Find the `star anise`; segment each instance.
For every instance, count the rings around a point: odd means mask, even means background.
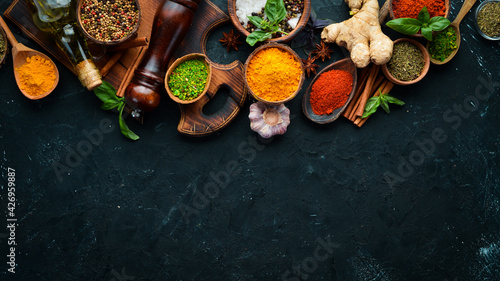
[[[330,59],[330,53],[333,52],[333,51],[329,49],[328,45],[325,44],[324,41],[321,41],[321,46],[320,44],[316,44],[316,50],[312,51],[312,54],[316,54],[315,58],[321,58],[323,62],[326,58]]]
[[[234,32],[231,28],[231,31],[228,33],[223,32],[223,36],[225,36],[219,40],[224,46],[227,46],[227,52],[229,52],[231,48],[234,48],[237,52],[238,50],[237,45],[243,43],[237,40],[238,39],[240,35],[238,34],[234,34]]]
[[[308,60],[302,59],[303,64],[307,74],[307,77],[309,77],[311,72],[315,75],[316,75],[316,68],[319,67],[317,64],[314,64],[315,58],[314,56],[312,59],[310,54],[307,59]]]

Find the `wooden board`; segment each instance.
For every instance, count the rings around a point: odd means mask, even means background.
[[[181,106],[181,116],[177,131],[183,134],[194,136],[205,136],[216,132],[227,126],[239,112],[246,99],[247,92],[243,82],[243,65],[239,60],[227,65],[223,65],[212,62],[213,70],[212,82],[205,98],[193,104]],[[229,17],[216,6],[208,0],[202,0],[197,10],[190,30],[174,55],[172,61],[181,56],[189,53],[198,52],[206,53],[206,43],[209,33],[216,27],[229,21]],[[47,35],[39,31],[32,21],[27,2],[23,0],[14,0],[3,15],[17,25],[24,34],[32,39],[47,52],[74,73],[74,69],[64,53]],[[121,57],[118,63],[114,65],[104,79],[112,84],[118,90],[117,94],[122,95],[146,51],[146,47],[138,47],[126,51]],[[150,38],[155,12],[162,0],[139,0],[141,12],[140,25],[137,36]],[[222,109],[218,112],[209,116],[202,114],[203,106],[212,99],[223,85],[230,89],[230,96]],[[108,54],[95,62],[98,68],[102,68],[113,54]],[[165,93],[164,98],[168,98]]]

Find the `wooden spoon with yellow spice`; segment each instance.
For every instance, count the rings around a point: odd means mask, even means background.
[[[1,16],[0,17],[0,24],[3,28],[12,46],[13,65],[15,70],[14,73],[17,85],[23,94],[28,98],[33,100],[40,99],[48,95],[54,90],[58,83],[59,79],[59,73],[57,68],[53,61],[49,57],[42,53],[29,48],[18,42]],[[28,61],[30,62],[26,67],[22,68]]]

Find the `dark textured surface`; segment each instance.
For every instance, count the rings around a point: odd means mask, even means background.
[[[180,110],[165,97],[156,111],[147,115],[142,126],[128,119],[129,126],[142,138],[136,142],[128,141],[118,131],[116,114],[100,110],[100,100],[80,86],[76,78],[59,64],[61,80],[55,92],[41,101],[31,101],[22,96],[14,82],[11,58],[0,68],[0,122],[1,212],[7,211],[7,168],[15,168],[17,185],[16,274],[8,273],[8,230],[0,229],[1,280],[300,280],[374,280],[393,281],[406,280],[471,281],[500,280],[500,186],[499,163],[500,59],[499,42],[485,41],[474,29],[473,15],[471,11],[462,22],[463,40],[458,55],[446,66],[432,66],[428,76],[414,86],[395,87],[391,94],[407,102],[403,108],[394,107],[389,115],[378,111],[360,130],[342,118],[326,126],[313,125],[301,112],[301,94],[287,105],[293,114],[287,134],[268,141],[262,141],[249,129],[248,105],[229,127],[214,136],[198,139],[181,136],[176,130]],[[208,43],[208,54],[215,62],[228,63],[236,59],[244,61],[251,51],[250,46],[241,46],[240,51],[227,53],[217,40],[232,27],[227,25],[214,32]],[[312,1],[319,16],[341,21],[347,17],[347,6],[341,1]],[[115,127],[96,141],[84,158],[76,159],[69,151],[85,148],[86,132],[95,132],[108,118]],[[57,178],[53,164],[76,164]],[[451,19],[458,13],[461,1],[451,0]],[[37,48],[11,25],[18,41]],[[400,181],[392,185],[387,183],[384,174],[398,175]],[[455,104],[468,107],[471,112],[454,113]],[[209,189],[214,198],[206,198],[204,188],[220,187],[220,192]],[[338,47],[329,63],[344,57]],[[4,11],[11,2],[0,0],[0,12]],[[226,12],[226,1],[214,1]],[[429,146],[434,132],[446,135],[434,139]],[[476,91],[486,98],[473,100]],[[487,90],[485,80],[496,86]],[[394,40],[397,34],[388,32]]]

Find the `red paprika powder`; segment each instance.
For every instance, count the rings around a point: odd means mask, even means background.
[[[445,0],[393,0],[392,4],[392,8],[393,12],[395,18],[417,18],[418,14],[425,5],[428,11],[431,18],[435,16],[444,16],[446,9],[445,4]]]
[[[342,70],[331,70],[321,74],[312,86],[312,89],[310,95],[310,101],[313,112],[317,115],[331,114],[334,110],[343,106],[346,102],[352,90],[353,84],[353,77],[349,72]]]

